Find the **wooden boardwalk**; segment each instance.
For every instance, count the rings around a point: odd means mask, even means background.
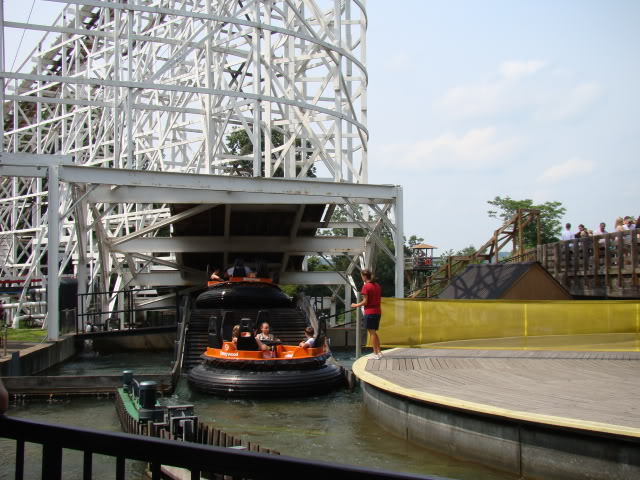
[[[423,349],[400,348],[385,352],[381,360],[363,359],[354,366],[354,371],[361,380],[387,391],[419,400],[487,414],[566,427],[640,437],[640,352],[591,352],[492,350]]]

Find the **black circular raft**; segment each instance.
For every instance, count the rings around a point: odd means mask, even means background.
[[[333,364],[326,364],[319,368],[300,370],[276,370],[264,371],[240,370],[216,368],[203,364],[192,369],[188,376],[189,383],[192,388],[201,392],[223,396],[242,397],[272,397],[307,396],[329,392],[344,382],[343,376],[340,368]]]
[[[244,282],[232,283],[228,282],[215,285],[211,287],[196,298],[196,306],[200,308],[292,308],[292,301],[277,285],[261,283]]]

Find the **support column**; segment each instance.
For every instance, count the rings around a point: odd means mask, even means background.
[[[361,354],[362,347],[361,342],[361,331],[362,307],[356,308],[356,349],[355,353],[356,359],[360,358]],[[361,302],[361,294],[356,294],[356,303]]]
[[[6,71],[5,64],[5,40],[4,33],[5,29],[4,24],[4,0],[0,0],[0,67],[1,71]],[[5,105],[5,79],[0,77],[0,105]],[[0,152],[4,152],[4,120],[0,124]],[[19,314],[18,310],[17,314]]]
[[[345,287],[344,308],[345,308],[344,323],[349,324],[351,321],[351,302],[352,304],[351,297],[351,292],[352,294],[351,288],[349,284],[345,282],[344,289]]]
[[[395,208],[395,228],[396,228],[395,243],[395,298],[404,298],[404,241],[403,218],[403,190],[402,186],[396,186],[397,192]]]
[[[59,336],[59,266],[60,228],[59,201],[60,194],[59,189],[59,183],[58,166],[50,166],[48,169],[48,228],[47,232],[48,238],[47,252],[48,256],[47,275],[47,327],[49,340],[58,340]]]

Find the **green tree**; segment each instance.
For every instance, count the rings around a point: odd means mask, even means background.
[[[512,199],[508,196],[504,197],[496,196],[492,201],[487,202],[497,209],[487,211],[489,217],[502,219],[505,222],[514,216],[519,208],[532,209],[539,209],[541,212],[541,243],[549,243],[558,241],[562,228],[561,219],[566,211],[561,202],[547,202],[535,205],[532,199],[516,200]],[[532,223],[525,228],[524,235],[524,248],[533,248],[537,245],[536,224]]]
[[[470,245],[458,251],[455,255],[460,256],[469,256],[475,254],[477,250],[473,245]]]
[[[232,155],[245,156],[252,155],[254,146],[246,130],[242,129],[238,129],[227,135],[226,144],[229,151]],[[238,160],[230,163],[232,170],[232,174],[239,176],[253,176],[253,160]],[[284,135],[281,131],[273,130],[271,136],[271,141],[273,148],[278,148],[284,144]],[[302,166],[298,165],[304,157],[306,160],[312,154],[309,152],[296,151],[295,155],[296,165],[296,174],[300,174]],[[306,176],[309,178],[316,178],[316,171],[315,166],[307,169]],[[271,176],[275,177],[284,177],[284,171],[280,165]],[[264,130],[261,133],[261,149],[264,153]],[[299,148],[302,144],[300,139],[295,139],[295,148]],[[306,144],[307,148],[311,148],[311,144],[307,139]],[[275,152],[272,156],[272,161],[278,157]],[[263,176],[265,167],[263,162],[262,169]]]
[[[405,237],[405,243],[404,250],[405,256],[411,256],[413,253],[411,247],[420,244],[424,242],[424,238],[420,237],[418,237],[415,235],[411,235],[407,241]]]

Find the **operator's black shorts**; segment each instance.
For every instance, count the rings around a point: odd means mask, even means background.
[[[380,322],[381,316],[381,314],[368,314],[364,315],[364,328],[368,330],[372,329],[373,330],[378,330]]]

